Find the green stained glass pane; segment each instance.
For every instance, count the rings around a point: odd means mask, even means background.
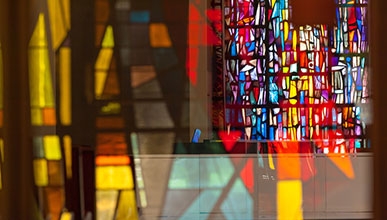
[[[43,138],[41,137],[34,137],[33,140],[33,153],[35,158],[44,158],[44,153],[43,142]]]

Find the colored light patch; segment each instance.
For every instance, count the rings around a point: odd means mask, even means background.
[[[67,35],[67,31],[65,17],[62,9],[60,0],[47,0],[47,4],[49,13],[50,21],[50,27],[52,39],[52,46],[54,50],[57,50]]]
[[[129,156],[124,156],[118,155],[120,156],[97,156],[96,159],[96,165],[98,166],[115,165],[128,165],[130,164],[130,160]]]
[[[246,189],[240,178],[236,179],[236,180],[227,196],[227,197],[224,201],[221,206],[221,209],[228,220],[241,219],[254,219],[253,214],[253,201],[251,197],[249,192]]]
[[[36,187],[37,186],[47,186],[48,184],[48,170],[47,161],[44,159],[34,159],[33,162],[34,178]]]
[[[132,189],[133,187],[133,178],[131,168],[128,166],[97,166],[96,169],[96,185],[97,189]]]
[[[174,161],[168,185],[169,189],[188,189],[224,187],[228,182],[234,172],[234,168],[231,162],[228,158],[180,158]]]
[[[130,190],[126,191],[121,191],[119,200],[117,208],[116,216],[115,220],[121,220],[136,219],[138,218],[137,213],[137,207],[136,202],[135,191],[133,190]]]
[[[340,170],[350,179],[354,179],[355,178],[355,174],[353,168],[352,163],[348,154],[343,154],[329,153],[327,156],[337,167]]]
[[[303,196],[302,191],[302,181],[298,180],[277,181],[277,220],[283,220],[296,219],[301,220],[303,219],[302,196]]]
[[[243,181],[243,182],[247,188],[251,193],[254,192],[254,180],[253,163],[253,159],[248,159],[244,168],[241,170],[240,175],[240,176]]]
[[[242,134],[242,132],[240,131],[229,131],[231,132],[223,131],[219,131],[218,134],[222,141],[224,145],[227,152],[230,152],[233,148],[236,142],[241,138]]]
[[[61,153],[60,144],[58,136],[52,135],[47,135],[49,136],[44,136],[43,139],[44,148],[46,159],[51,160],[60,160],[62,157]]]
[[[165,24],[161,23],[151,23],[150,26],[150,33],[149,31],[150,37],[150,41],[151,47],[157,48],[160,47],[171,47],[172,45],[168,31],[167,27]]]
[[[298,149],[298,143],[296,142],[283,142],[283,144],[278,144],[277,148],[278,152],[277,165],[278,179],[283,180],[296,179],[300,179],[301,177],[301,170],[300,157],[298,153],[297,155]]]
[[[211,212],[222,191],[218,189],[208,189],[206,190],[202,190],[199,196],[191,205],[179,219],[183,220],[188,219],[207,219]]]
[[[96,219],[99,220],[111,220],[113,219],[116,208],[118,195],[118,191],[114,190],[107,190],[109,191],[102,190],[98,190],[96,193]]]
[[[60,49],[59,58],[59,72],[60,94],[60,118],[61,124],[67,126],[71,125],[72,121],[72,115],[71,108],[72,110],[71,91],[71,49],[67,47],[64,47]]]

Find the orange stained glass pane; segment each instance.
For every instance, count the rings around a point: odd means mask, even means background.
[[[124,191],[121,191],[117,208],[116,216],[116,220],[118,220],[137,219],[137,207],[136,202],[135,191],[133,190],[128,190]]]
[[[59,219],[62,211],[64,207],[64,203],[65,199],[64,190],[62,187],[46,187],[43,189],[45,200],[44,204],[46,205],[46,209],[50,215],[50,219]]]
[[[106,23],[109,17],[110,12],[110,8],[109,1],[107,0],[96,0],[95,3],[95,19],[96,23]]]
[[[0,159],[1,157],[1,162],[4,162],[4,142],[2,138],[0,138],[0,157],[1,155]]]
[[[98,133],[97,136],[97,154],[100,155],[118,155],[127,154],[127,146],[124,133]]]
[[[57,50],[67,35],[67,30],[64,12],[61,6],[61,4],[60,0],[47,0],[47,4],[49,13],[50,21],[50,27],[52,39],[52,46],[54,50]]]
[[[36,187],[37,186],[47,186],[48,184],[48,172],[47,161],[44,159],[34,159],[33,162],[34,178]]]
[[[96,159],[96,165],[98,166],[115,165],[128,165],[130,164],[130,160],[129,156],[125,155],[118,155],[116,156],[97,156]]]
[[[44,108],[42,109],[43,115],[43,119],[44,125],[56,125],[56,117],[55,108]]]
[[[173,45],[172,44],[168,31],[167,26],[163,23],[151,23],[150,26],[150,32],[149,30],[150,38],[150,42],[151,46],[156,48],[161,47],[170,47]]]
[[[156,78],[156,74],[155,70],[153,66],[135,66],[131,68],[131,84],[132,88],[135,88],[139,86]]]
[[[132,171],[130,166],[97,166],[96,169],[96,188],[99,189],[132,189],[134,185],[133,184],[133,180]]]
[[[283,181],[278,181],[277,186],[277,220],[288,220],[291,215],[291,219],[296,219],[301,220],[303,219],[302,196],[303,196],[302,189],[302,182],[299,180],[281,180]]]
[[[0,127],[4,126],[3,125],[3,111],[4,110],[0,109]]]
[[[62,157],[61,153],[60,144],[58,136],[54,135],[48,135],[43,137],[44,151],[45,151],[46,159],[51,160],[60,160]]]
[[[59,69],[60,91],[60,120],[62,124],[67,126],[72,124],[71,123],[72,118],[71,105],[72,104],[71,97],[71,48],[67,47],[63,47],[60,49],[59,58],[59,65],[60,71]]]
[[[69,135],[65,135],[63,138],[64,151],[65,157],[66,176],[68,178],[72,178],[72,140],[70,136]]]
[[[48,170],[49,185],[52,186],[62,186],[64,183],[63,177],[62,162],[58,160],[50,160],[48,162],[47,160]]]
[[[124,119],[121,117],[98,117],[96,120],[96,127],[101,129],[106,128],[106,129],[111,128],[124,128],[125,122],[124,124]]]
[[[107,79],[106,79],[104,88],[102,96],[105,97],[116,96],[120,94],[120,85],[119,87],[117,72],[114,70],[110,70],[108,73]]]
[[[101,45],[103,36],[104,36],[106,25],[104,24],[97,24],[95,27],[95,46],[98,47]]]

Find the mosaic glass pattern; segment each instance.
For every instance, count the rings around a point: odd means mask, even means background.
[[[225,34],[224,38],[225,78],[225,121],[229,130],[239,130],[243,132],[242,139],[261,140],[290,140],[345,139],[349,141],[349,150],[366,146],[365,137],[366,126],[361,117],[362,111],[361,104],[368,103],[370,89],[369,85],[367,21],[367,1],[336,1],[336,18],[334,25],[321,24],[296,27],[292,24],[292,10],[288,0],[252,0],[248,1],[226,0],[224,10]]]

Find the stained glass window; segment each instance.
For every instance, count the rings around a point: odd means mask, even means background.
[[[292,22],[292,7],[288,0],[252,0],[248,1],[226,0],[224,10],[225,34],[224,38],[225,82],[225,118],[228,129],[243,131],[242,138],[254,140],[290,140],[345,139],[349,142],[347,151],[357,148],[366,147],[365,136],[366,126],[362,118],[362,104],[369,102],[369,92],[368,75],[367,0],[352,1],[336,0],[336,16],[334,25],[326,24],[314,24],[295,27]],[[338,149],[326,149],[320,148],[326,152]]]

